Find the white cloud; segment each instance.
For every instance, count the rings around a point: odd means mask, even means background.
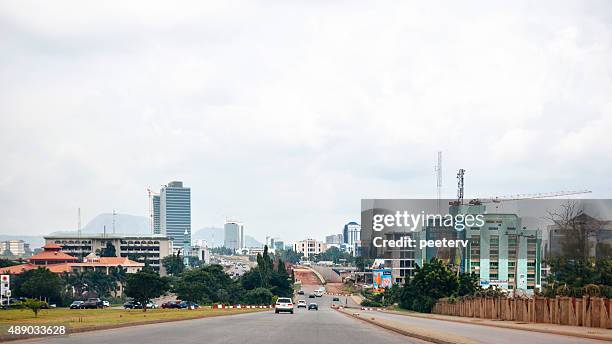
[[[124,213],[146,214],[145,188],[179,178],[193,188],[193,226],[220,225],[226,216],[242,218],[256,237],[271,235],[292,239],[338,232],[346,221],[358,219],[361,197],[432,197],[436,194],[433,170],[435,151],[445,151],[445,194],[452,198],[456,168],[467,168],[467,194],[476,196],[589,188],[599,197],[612,197],[607,177],[611,171],[612,145],[605,135],[612,130],[612,67],[611,26],[604,13],[611,8],[605,2],[517,3],[501,9],[480,1],[469,5],[386,3],[385,7],[353,2],[206,3],[190,2],[169,6],[148,2],[108,3],[8,1],[0,4],[0,152],[4,158],[0,182],[0,232],[38,233],[75,226],[77,206],[89,216],[115,208]]]

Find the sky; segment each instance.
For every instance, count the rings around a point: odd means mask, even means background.
[[[339,233],[346,222],[359,219],[361,198],[430,198],[436,197],[435,152],[443,151],[443,197],[455,197],[457,169],[464,168],[466,197],[588,189],[594,198],[612,198],[612,65],[612,4],[607,1],[517,1],[502,6],[488,2],[324,1],[185,1],[160,3],[153,1],[1,1],[0,5],[0,233],[32,235],[77,228],[77,210],[80,206],[84,223],[98,214],[113,212],[147,216],[147,190],[177,179],[192,188],[192,227],[222,226],[227,217],[245,222],[246,233],[262,240],[268,235],[291,241]]]

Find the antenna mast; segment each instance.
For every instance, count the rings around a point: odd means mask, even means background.
[[[112,229],[114,235],[115,233],[115,217],[117,214],[115,209],[113,209],[112,218]]]
[[[464,194],[464,179],[465,169],[459,169],[459,170],[457,174],[458,185],[457,196],[457,202],[460,206],[461,205],[463,204]]]
[[[437,193],[437,197],[438,213],[440,210],[441,193],[442,185],[442,151],[438,151],[437,154],[437,164],[435,168],[436,176]]]

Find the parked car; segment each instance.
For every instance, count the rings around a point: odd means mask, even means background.
[[[179,303],[179,308],[184,309],[192,309],[199,308],[199,305],[196,303],[187,301],[183,301]]]
[[[315,298],[315,295],[314,294],[310,294],[309,297],[310,298]]]
[[[307,306],[306,301],[304,300],[299,300],[297,304],[297,308],[306,308]]]
[[[106,300],[103,300],[102,302],[102,306],[106,308],[109,307],[110,307],[110,302]]]
[[[178,300],[174,300],[176,301],[169,301],[165,302],[160,306],[164,309],[173,309],[180,308],[180,305],[182,301]]]
[[[129,301],[125,303],[124,303],[123,307],[125,308],[123,309],[137,309],[142,308],[140,302]]]
[[[308,306],[308,310],[317,310],[318,312],[318,307],[317,303],[310,303]]]
[[[82,304],[85,302],[77,300],[72,302],[69,307],[71,309],[80,309]]]
[[[103,301],[98,298],[89,298],[81,304],[80,308],[85,309],[93,309],[102,308],[103,306]]]

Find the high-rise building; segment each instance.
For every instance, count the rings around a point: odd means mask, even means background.
[[[235,251],[240,249],[245,246],[244,237],[244,226],[242,223],[234,221],[226,221],[224,228],[224,246]]]
[[[190,188],[184,187],[182,181],[172,181],[162,188],[160,194],[160,232],[171,240],[175,248],[182,248],[184,241],[191,242],[191,205]]]
[[[361,227],[358,223],[354,222],[349,222],[344,226],[343,233],[343,237],[344,243],[348,244],[352,247],[356,242],[360,240],[360,237]]]
[[[154,195],[152,196],[153,218],[153,233],[156,234],[161,234],[161,213],[160,215],[161,210],[160,195]]]
[[[344,226],[343,233],[343,237],[344,243],[350,247],[352,252],[354,256],[360,255],[361,243],[361,227],[358,223],[354,222],[349,222]]]

